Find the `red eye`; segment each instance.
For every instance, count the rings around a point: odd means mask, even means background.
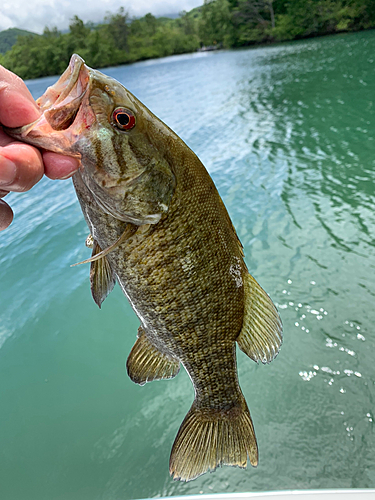
[[[136,122],[134,114],[129,110],[125,108],[119,107],[114,110],[112,115],[112,119],[115,126],[121,130],[129,130],[134,127]]]

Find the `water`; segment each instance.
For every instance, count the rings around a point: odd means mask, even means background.
[[[8,198],[17,215],[10,229],[0,235],[0,497],[9,500],[115,500],[186,494],[300,488],[375,487],[374,428],[375,218],[374,210],[375,40],[374,31],[305,41],[249,50],[187,55],[105,70],[121,81],[187,142],[208,168],[226,204],[243,243],[249,269],[277,303],[284,323],[285,341],[279,357],[269,366],[258,366],[239,352],[239,378],[253,418],[260,449],[260,463],[257,469],[224,468],[186,484],[171,481],[168,472],[169,453],[177,430],[193,399],[193,389],[184,371],[173,380],[135,386],[125,374],[125,360],[135,340],[138,320],[117,286],[99,311],[90,296],[87,266],[68,267],[90,255],[84,244],[87,231],[70,181],[44,181],[27,194],[12,194]],[[37,98],[55,78],[27,82]]]

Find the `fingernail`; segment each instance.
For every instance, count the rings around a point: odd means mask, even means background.
[[[59,180],[66,180],[72,177],[76,172],[76,171],[73,172],[63,177],[59,177]]]
[[[8,185],[12,183],[15,179],[17,171],[16,166],[12,161],[7,158],[3,157],[0,156],[0,185]]]

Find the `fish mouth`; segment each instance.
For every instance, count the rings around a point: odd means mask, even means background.
[[[76,116],[83,99],[88,89],[90,80],[89,69],[85,64],[83,59],[75,53],[71,58],[68,67],[55,84],[47,89],[47,91],[36,101],[41,110],[44,114],[46,120],[51,126],[53,130],[65,130],[71,126]]]
[[[45,93],[36,101],[43,115],[35,121],[22,127],[10,129],[4,127],[5,131],[12,137],[42,148],[55,152],[80,157],[80,154],[74,151],[74,144],[83,130],[90,127],[95,120],[95,116],[88,106],[82,106],[84,102],[88,101],[89,90],[91,82],[90,70],[80,56],[75,54],[71,57],[68,67],[55,84],[47,89]]]

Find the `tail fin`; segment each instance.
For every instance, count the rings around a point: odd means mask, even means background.
[[[227,410],[222,410],[206,408],[199,408],[195,401],[181,425],[173,446],[170,459],[170,473],[174,480],[191,481],[209,470],[213,471],[219,466],[226,465],[246,468],[248,456],[253,467],[258,465],[258,449],[252,421],[244,398],[242,404]]]

